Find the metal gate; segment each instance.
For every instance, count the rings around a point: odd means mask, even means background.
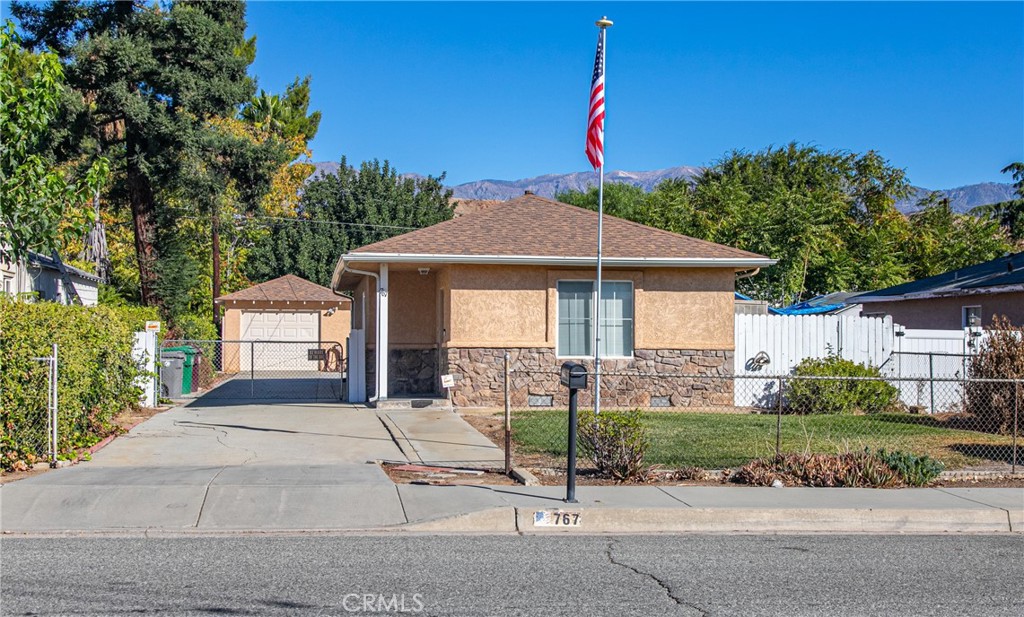
[[[161,361],[168,352],[184,353],[185,359],[182,381],[182,398],[226,402],[236,401],[243,402],[255,400],[285,402],[330,402],[343,400],[346,375],[346,362],[343,343],[334,341],[224,341],[202,340],[164,340],[161,346]]]

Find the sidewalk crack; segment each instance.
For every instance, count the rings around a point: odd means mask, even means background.
[[[688,507],[692,508],[693,506],[683,500],[672,494],[668,492],[662,487],[658,486],[658,490],[674,500]]]
[[[695,611],[700,615],[708,615],[709,612],[695,605],[685,602],[674,593],[670,585],[666,582],[652,573],[641,570],[624,562],[616,560],[613,554],[613,550],[618,540],[610,537],[604,554],[610,564],[629,570],[635,574],[649,578],[659,586],[665,593],[669,600],[678,606]]]
[[[211,479],[206,486],[202,503],[201,503],[199,512],[194,527],[198,529],[203,515],[210,488],[215,480],[219,477],[223,471],[227,469],[227,466],[223,466]]]
[[[1011,532],[1018,531],[1013,529],[1012,518],[1012,513],[1009,509],[987,503],[948,491],[942,488],[937,487],[932,489],[957,498],[1001,511],[1005,513],[1007,517],[1008,528]]]
[[[394,487],[396,491],[400,505],[403,511],[403,517],[405,518],[405,522],[408,523],[410,522],[404,503],[398,484],[395,484]]]

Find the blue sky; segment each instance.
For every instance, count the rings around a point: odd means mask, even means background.
[[[281,90],[295,75],[313,75],[313,104],[325,116],[313,147],[315,160],[387,158],[401,171],[447,174],[451,184],[487,178],[508,179],[588,169],[584,151],[585,116],[597,29],[593,21],[606,13],[615,23],[608,36],[606,159],[608,169],[642,170],[711,163],[733,149],[755,150],[792,140],[857,151],[875,149],[907,171],[912,183],[930,188],[948,188],[983,181],[1010,181],[998,169],[1024,157],[1024,3],[469,3],[250,2],[249,31],[257,36],[258,55],[252,70],[266,89]]]
[[[449,184],[488,178],[511,179],[588,169],[583,149],[586,107],[597,31],[593,21],[606,13],[615,23],[608,36],[606,160],[609,169],[641,170],[712,163],[732,149],[755,150],[794,141],[861,152],[873,148],[907,171],[913,184],[938,189],[986,181],[1010,181],[998,169],[1024,157],[1024,2],[976,3],[774,3],[615,3],[376,3],[249,1],[249,32],[257,36],[258,54],[251,71],[268,91],[281,91],[295,76],[312,75],[312,106],[324,112],[319,134],[312,145],[314,161],[388,159],[402,172],[447,173]]]

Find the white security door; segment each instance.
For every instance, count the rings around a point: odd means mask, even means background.
[[[241,370],[317,370],[317,362],[308,360],[307,349],[319,347],[315,344],[319,339],[319,312],[243,312],[240,338],[244,341],[273,341],[283,343],[279,345],[265,345],[257,344],[247,349],[240,349]]]

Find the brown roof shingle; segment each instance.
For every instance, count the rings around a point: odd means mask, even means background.
[[[289,274],[233,293],[218,297],[216,302],[229,301],[259,301],[319,302],[342,304],[351,301],[346,298],[338,296],[329,289],[297,276]]]
[[[351,254],[367,253],[482,256],[527,256],[596,257],[597,213],[592,211],[533,195],[520,197],[428,227],[355,249]],[[730,247],[646,226],[605,214],[603,225],[603,252],[605,257],[620,258],[697,259],[704,258],[737,259],[767,259],[760,255]]]

